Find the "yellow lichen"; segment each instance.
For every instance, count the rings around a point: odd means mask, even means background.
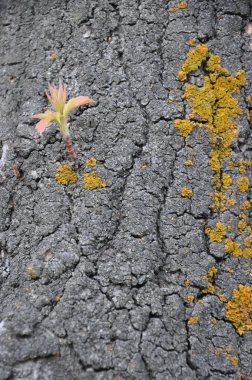
[[[187,322],[189,324],[187,325],[192,325],[198,323],[199,319],[199,316],[193,316],[189,318]]]
[[[195,44],[197,41],[197,39],[195,38],[190,38],[188,42],[190,46],[196,45]]]
[[[59,57],[58,56],[56,53],[52,53],[51,56],[51,58],[55,59]]]
[[[213,294],[215,293],[215,289],[212,283],[210,282],[213,278],[215,273],[217,273],[218,269],[214,266],[209,268],[207,274],[201,277],[205,281],[207,281],[207,288],[203,289],[202,292],[204,294]]]
[[[245,221],[247,217],[245,213],[240,213],[239,216],[240,219],[245,219]]]
[[[244,211],[245,210],[249,210],[251,207],[251,202],[247,200],[245,201],[244,202],[240,207],[240,209]]]
[[[245,247],[249,247],[252,246],[252,236],[250,237],[246,237],[244,240],[244,245]]]
[[[233,206],[238,202],[234,199],[231,199],[231,198],[227,200],[227,205],[229,206]]]
[[[217,347],[216,350],[216,354],[219,355],[223,352],[223,349],[221,347]]]
[[[208,288],[203,289],[202,292],[204,294],[213,294],[215,293],[215,289],[213,284],[210,282],[208,282],[207,287]]]
[[[222,242],[223,239],[226,235],[226,230],[224,224],[221,222],[217,222],[214,228],[207,227],[205,230],[206,234],[208,234],[210,239],[210,242]]]
[[[64,166],[60,166],[56,169],[58,173],[55,177],[56,180],[59,184],[64,185],[74,184],[77,180],[78,179],[77,175],[72,169],[69,165],[62,165]]]
[[[252,286],[245,286],[240,284],[238,289],[234,289],[233,294],[234,300],[230,300],[226,306],[226,316],[228,320],[232,322],[234,326],[240,335],[244,334],[245,330],[252,330]]]
[[[246,222],[244,220],[240,220],[238,223],[238,233],[241,234],[246,227]]]
[[[185,161],[184,165],[187,166],[192,166],[193,165],[193,161],[192,160],[189,160]]]
[[[186,279],[184,283],[185,283],[185,286],[189,286],[190,284],[190,280],[188,279]]]
[[[169,12],[175,12],[180,9],[183,10],[181,9],[186,9],[188,7],[188,3],[184,1],[183,1],[179,3],[174,7],[170,8],[169,7]]]
[[[230,346],[227,347],[223,350],[227,353],[231,353],[233,350],[234,349]]]
[[[211,320],[211,322],[214,326],[215,325],[217,324],[217,320],[215,318]]]
[[[226,252],[238,257],[243,255],[243,250],[240,248],[240,244],[239,244],[235,242],[230,238],[229,238],[225,240],[225,248]]]
[[[186,197],[188,198],[192,197],[193,193],[193,191],[185,186],[186,187],[182,187],[181,191],[181,195],[182,197]]]
[[[237,366],[239,361],[238,357],[233,355],[228,354],[226,357],[228,361],[229,360],[230,361],[232,365]]]
[[[247,259],[252,257],[252,248],[244,248],[243,251],[243,256],[246,260]]]
[[[92,167],[96,166],[97,160],[95,158],[91,158],[91,159],[86,160],[86,165],[88,166],[92,166]]]
[[[194,49],[189,52],[185,61],[178,75],[183,82],[190,73],[198,69],[205,60],[206,62],[205,68],[207,75],[202,75],[203,85],[200,87],[193,84],[186,84],[185,88],[184,97],[191,105],[191,111],[188,119],[179,119],[175,120],[175,126],[184,137],[188,136],[194,127],[198,126],[207,129],[210,133],[209,137],[212,144],[212,149],[209,162],[213,173],[212,183],[216,190],[211,194],[214,202],[212,208],[216,211],[218,210],[225,211],[226,198],[223,193],[229,187],[232,182],[231,176],[222,170],[222,165],[224,160],[229,157],[232,150],[232,145],[238,134],[238,126],[234,119],[241,114],[242,110],[238,105],[238,100],[233,97],[233,93],[240,93],[240,87],[245,84],[245,71],[239,70],[235,76],[231,76],[227,69],[221,66],[219,57],[209,52],[206,45],[197,45]]]
[[[187,54],[187,58],[183,65],[182,66],[181,70],[178,75],[179,79],[184,80],[186,79],[188,74],[195,70],[199,68],[204,60],[206,60],[208,50],[207,46],[202,44],[203,45],[197,45],[195,49],[191,51]]]
[[[229,273],[234,273],[234,270],[232,268],[228,268],[225,270]]]
[[[106,185],[102,180],[100,177],[99,178],[95,172],[90,172],[92,173],[85,173],[84,176],[84,181],[85,183],[84,188],[88,190],[89,189],[93,189],[102,188],[106,187]]]
[[[237,380],[242,380],[242,375],[240,371],[239,370],[236,374],[237,378]],[[248,380],[249,380],[249,379],[248,378]]]
[[[236,180],[236,183],[238,187],[241,192],[246,192],[248,190],[249,186],[249,181],[247,177],[240,177],[240,178]]]
[[[223,173],[222,178],[222,183],[223,189],[227,189],[232,183],[232,179],[230,175],[225,173]]]
[[[195,298],[193,295],[188,295],[186,302],[187,303],[189,304],[193,302]]]
[[[175,127],[179,130],[180,134],[184,137],[187,137],[191,132],[194,126],[198,125],[197,124],[190,122],[192,121],[180,119],[176,119],[175,122]]]
[[[220,301],[226,303],[227,302],[227,298],[221,294],[218,295]]]

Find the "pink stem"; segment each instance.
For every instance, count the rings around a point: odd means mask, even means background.
[[[72,141],[69,135],[67,137],[66,135],[65,141],[66,147],[71,157],[72,156],[76,161],[76,157],[77,158],[75,153],[74,150],[73,146]]]

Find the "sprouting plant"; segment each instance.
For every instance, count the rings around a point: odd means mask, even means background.
[[[71,99],[66,103],[67,94],[66,87],[63,85],[61,80],[60,80],[58,89],[49,83],[49,95],[46,91],[47,98],[56,112],[48,110],[44,112],[46,113],[36,114],[31,117],[38,119],[42,119],[36,124],[36,129],[41,135],[49,125],[54,121],[58,123],[61,133],[66,145],[66,147],[70,155],[76,160],[76,157],[69,132],[67,118],[70,112],[74,109],[80,106],[88,104],[94,102],[91,98],[84,96],[80,96]]]

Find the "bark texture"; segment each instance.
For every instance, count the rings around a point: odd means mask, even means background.
[[[246,73],[246,85],[236,97],[244,112],[239,118],[239,135],[232,147],[232,156],[235,161],[252,159],[252,137],[249,116],[251,105],[247,97],[252,94],[252,36],[251,31],[252,5],[250,0],[189,0],[186,8],[171,11],[179,2],[165,0],[1,0],[0,54],[0,158],[0,348],[0,380],[175,380],[222,380],[251,379],[252,331],[246,331],[241,336],[226,316],[226,300],[233,299],[233,291],[241,284],[251,287],[251,258],[236,257],[225,252],[225,242],[211,242],[204,227],[212,228],[220,221],[233,229],[238,240],[239,205],[251,198],[251,188],[245,192],[238,191],[234,180],[241,175],[236,171],[230,188],[235,194],[237,206],[220,213],[211,211],[212,173],[209,163],[211,145],[208,134],[203,128],[196,128],[185,139],[174,126],[175,118],[187,118],[191,108],[183,97],[184,85],[178,77],[178,73],[192,44],[207,44],[210,51],[220,56],[222,65],[233,75],[242,68]],[[31,115],[46,110],[49,106],[44,94],[48,81],[57,84],[60,78],[65,82],[70,97],[81,95],[92,97],[97,103],[74,112],[70,119],[71,136],[78,161],[72,165],[80,180],[74,184],[64,187],[55,181],[56,168],[69,162],[65,144],[55,126],[50,127],[41,137],[36,133]],[[105,182],[106,187],[88,190],[84,188],[83,175],[93,171]],[[182,186],[192,189],[193,197],[180,197]],[[96,167],[88,166],[85,161],[96,157]],[[190,77],[191,84],[200,81],[199,73]],[[251,182],[251,166],[245,174]],[[210,283],[215,291],[203,291]],[[209,267],[218,269],[211,277]],[[194,161],[192,166],[184,166],[187,160]]]

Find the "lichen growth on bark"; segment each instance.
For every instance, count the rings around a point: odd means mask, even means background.
[[[174,7],[169,8],[169,12],[173,12],[173,13],[180,9],[183,10],[181,9],[186,9],[188,7],[188,3],[185,1],[183,1],[179,3]]]
[[[95,172],[90,172],[92,173],[85,173],[84,176],[84,180],[85,184],[84,187],[86,190],[93,189],[102,188],[106,187],[106,185],[102,180]]]
[[[181,193],[181,197],[189,198],[193,196],[193,191],[185,186],[183,188],[182,186]]]
[[[226,235],[226,229],[224,223],[220,222],[217,222],[214,228],[207,227],[205,230],[206,234],[209,235],[210,241],[211,242],[222,242],[223,239]]]
[[[77,180],[78,179],[77,175],[72,169],[69,165],[62,165],[64,166],[60,166],[56,169],[58,173],[55,177],[56,180],[59,184],[64,185],[74,184]]]
[[[234,326],[239,334],[242,335],[244,334],[245,330],[252,330],[252,286],[245,286],[240,284],[238,289],[233,290],[233,295],[234,299],[229,301],[226,306],[226,316],[229,321],[231,321]]]
[[[245,83],[245,72],[242,70],[238,71],[234,77],[227,70],[220,65],[220,58],[209,51],[207,45],[197,45],[194,49],[189,52],[178,76],[182,81],[186,80],[188,75],[200,67],[205,61],[205,69],[208,75],[202,75],[203,84],[201,87],[194,84],[186,84],[183,97],[191,106],[191,111],[189,115],[189,119],[175,119],[175,126],[184,137],[188,136],[196,126],[206,128],[210,133],[210,139],[212,147],[210,154],[209,164],[213,173],[212,183],[215,189],[212,194],[213,202],[212,209],[224,211],[228,197],[223,194],[223,191],[228,189],[232,182],[230,175],[222,171],[223,161],[229,157],[232,151],[231,147],[235,139],[238,135],[238,126],[234,119],[242,113],[237,99],[233,97],[233,93],[239,93],[241,88]],[[247,188],[245,183],[243,188]]]
[[[199,321],[199,316],[193,316],[189,318],[187,322],[189,326],[190,325],[197,324]]]
[[[245,192],[248,191],[249,185],[249,181],[247,177],[240,177],[236,182],[237,186],[241,192]]]
[[[92,167],[96,166],[97,161],[96,158],[92,157],[91,159],[86,160],[86,165],[88,166],[92,166]]]

